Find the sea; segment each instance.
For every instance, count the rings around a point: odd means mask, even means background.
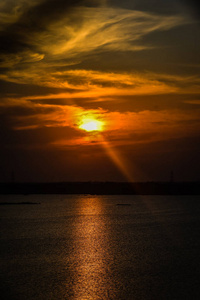
[[[104,195],[0,195],[0,218],[1,227],[0,246],[0,299],[25,300],[128,300],[169,300],[200,299],[200,196],[176,196]]]

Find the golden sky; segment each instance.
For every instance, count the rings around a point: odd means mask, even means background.
[[[178,180],[200,180],[200,161],[199,157],[200,133],[200,24],[199,20],[200,12],[195,1],[161,0],[140,1],[96,0],[0,0],[0,128],[1,142],[0,181],[9,181],[11,172],[15,172],[17,181],[45,181],[98,180],[102,181],[129,180],[139,181],[148,180],[168,180],[172,169]]]

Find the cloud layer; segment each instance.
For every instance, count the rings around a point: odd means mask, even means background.
[[[145,161],[146,148],[153,150],[160,154],[165,153],[167,144],[170,150],[168,155],[174,151],[173,143],[182,144],[191,139],[191,153],[187,147],[189,155],[197,152],[200,114],[200,100],[199,57],[200,39],[198,18],[194,11],[197,3],[186,1],[128,1],[75,0],[2,0],[0,4],[0,126],[2,154],[9,161],[7,153],[21,161],[23,156],[36,155],[42,163],[43,152],[56,151],[64,160],[63,150],[73,163],[70,168],[79,169],[73,157],[87,157],[88,164],[92,164],[91,149],[94,157],[106,162],[110,169],[110,174],[114,174],[114,167],[102,149],[102,138],[112,147],[117,148],[133,166],[132,150],[141,163]],[[101,138],[97,135],[87,133],[80,130],[79,125],[83,116],[91,115],[105,124]],[[162,159],[158,159],[157,167],[161,163]],[[7,169],[6,164],[1,169]]]

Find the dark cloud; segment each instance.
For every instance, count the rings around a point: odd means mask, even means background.
[[[171,73],[174,72],[178,73],[183,74],[184,70],[184,63],[191,64],[196,64],[196,65],[200,63],[199,50],[200,41],[199,28],[194,24],[186,24],[171,30],[166,31],[164,35],[163,32],[153,32],[143,37],[144,43],[148,45],[154,45],[155,49],[148,51],[148,60],[151,56],[151,66],[149,65],[150,68],[152,68],[154,63],[156,68],[163,67],[164,66],[166,70]],[[193,72],[194,74],[195,71],[193,67],[191,70],[185,66],[185,73]],[[197,68],[196,72],[200,72]],[[140,52],[137,54],[141,56]],[[145,56],[144,58],[146,63]]]
[[[126,0],[122,1],[118,0],[109,0],[109,3],[111,3],[111,5],[115,5],[128,9],[140,10],[143,11],[156,13],[171,14],[176,12],[177,11],[176,6],[177,0],[167,0],[169,1],[163,0],[133,0],[135,1],[130,0]]]
[[[30,102],[39,104],[44,105],[55,105],[53,106],[62,105],[60,106],[76,105],[85,109],[99,109],[100,107],[108,111],[117,112],[138,112],[146,110],[151,111],[172,110],[189,111],[191,112],[195,110],[200,109],[200,104],[196,109],[192,101],[200,100],[200,94],[180,94],[172,94],[152,95],[133,95],[129,96],[125,95],[107,96],[96,99],[92,98],[84,98],[58,99],[54,98],[48,99],[44,99],[30,100]]]
[[[1,98],[10,97],[8,98],[16,97],[14,98],[42,95],[52,94],[65,93],[63,92],[72,93],[77,91],[75,89],[65,88],[60,88],[50,87],[33,84],[21,84],[12,82],[8,82],[1,80],[0,81],[0,96]]]
[[[74,20],[67,14],[74,8],[81,5],[86,6],[94,6],[99,5],[100,1],[96,0],[92,1],[88,0],[47,0],[45,1],[41,1],[38,5],[30,7],[29,9],[25,11],[15,23],[8,26],[2,31],[0,33],[0,53],[16,53],[28,48],[35,48],[32,44],[32,40],[39,34],[46,31],[49,25],[61,19],[65,16],[70,24],[72,22],[76,23],[81,21],[80,16]]]
[[[81,99],[76,99],[76,103],[86,108],[90,107],[95,108],[102,107],[110,111],[116,111],[125,112],[129,111],[134,112],[138,112],[146,110],[151,111],[171,110],[190,111],[194,111],[194,105],[188,101],[200,99],[200,94],[182,94],[170,93],[172,94],[152,95],[132,95],[130,96],[124,95],[112,97],[103,97],[96,102],[91,101],[85,102]]]
[[[79,67],[84,69],[103,70],[101,71],[112,70],[115,72],[131,72],[132,70],[140,72],[150,72],[172,74],[199,75],[199,69],[198,64],[200,64],[199,46],[200,40],[199,28],[194,24],[190,24],[182,26],[164,32],[162,31],[151,32],[141,38],[140,43],[145,45],[148,47],[143,51],[137,51],[133,52],[128,50],[112,52],[107,51],[95,57],[92,56],[80,63]],[[176,83],[180,85],[181,81]],[[101,57],[101,63],[99,62]]]
[[[194,16],[199,17],[200,17],[200,5],[198,0],[145,0],[126,0],[122,1],[118,0],[108,0],[108,2],[112,5],[114,5],[128,9],[132,9],[150,12],[154,13],[169,14],[179,13],[181,8],[184,9],[184,5],[186,10]]]
[[[16,105],[6,105],[6,102],[4,105],[0,107],[0,126],[2,130],[2,134],[0,136],[2,137],[4,131],[6,136],[8,135],[7,130],[7,129],[12,130],[16,128],[25,128],[23,129],[30,127],[45,127],[46,125],[53,126],[59,126],[60,122],[59,120],[55,120],[55,118],[50,118],[50,116],[61,113],[59,107],[48,106],[36,105],[26,105],[23,103],[19,104],[21,105],[14,104]]]
[[[45,0],[47,1],[43,1],[38,5],[34,7],[30,10],[24,14],[23,14],[18,23],[18,24],[15,25],[23,27],[26,25],[26,29],[29,33],[34,32],[39,32],[46,29],[48,25],[54,23],[55,21],[59,21],[59,19],[66,15],[71,9],[78,6],[90,4],[92,3],[91,1],[77,0]],[[93,4],[97,3],[95,0]]]
[[[47,114],[53,112],[54,112],[57,110],[59,110],[59,108],[55,107],[43,106],[39,106],[17,105],[7,105],[9,106],[4,106],[0,108],[0,114],[3,115],[7,116],[9,118],[15,116],[19,116],[19,117],[35,115],[43,114]]]
[[[43,99],[31,100],[27,100],[33,103],[36,103],[44,105],[56,105],[54,106],[60,105],[62,106],[75,105],[75,104],[81,107],[87,107],[89,106],[93,108],[95,107],[97,108],[100,106],[96,105],[92,100],[92,104],[91,102],[91,98],[84,97],[86,98],[82,99],[84,98],[75,98],[59,99],[54,98],[48,99]]]
[[[57,141],[63,140],[67,141],[73,138],[79,137],[83,135],[82,131],[76,130],[72,128],[68,127],[47,127],[31,129],[23,130],[18,130],[6,129],[4,123],[4,127],[2,130],[0,129],[1,138],[0,143],[1,147],[7,148],[10,147],[18,148],[19,147],[23,148],[24,147],[32,147],[36,146],[41,148],[45,146],[48,147],[48,145]]]
[[[200,5],[199,0],[179,0],[181,4],[187,5],[186,6],[186,7],[193,16],[200,20]]]

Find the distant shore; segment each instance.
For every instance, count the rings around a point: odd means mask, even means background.
[[[132,183],[126,182],[52,182],[50,183],[0,183],[0,194],[21,194],[25,195],[34,194],[75,194],[108,195],[200,195],[200,182],[130,182]]]

